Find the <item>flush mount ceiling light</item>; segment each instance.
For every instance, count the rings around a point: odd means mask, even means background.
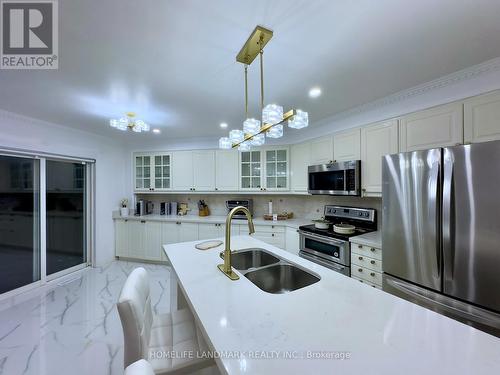
[[[150,130],[150,126],[140,119],[136,119],[136,114],[133,112],[128,112],[124,115],[126,116],[119,119],[111,119],[109,123],[111,127],[115,128],[119,130],[124,131],[130,130],[138,133],[143,132],[147,132]]]
[[[228,124],[224,122],[220,123],[220,128],[223,128],[224,129],[228,127]]]
[[[320,88],[318,87],[314,87],[309,90],[309,97],[314,98],[316,98],[320,96],[322,92]]]
[[[263,51],[265,46],[273,36],[273,31],[260,26],[256,26],[236,57],[236,61],[244,65],[245,87],[245,119],[243,123],[243,130],[234,129],[229,132],[229,137],[223,137],[219,139],[219,148],[224,149],[238,148],[241,152],[249,150],[251,146],[262,146],[265,142],[265,137],[272,138],[279,138],[283,136],[283,125],[287,120],[289,128],[300,129],[308,126],[308,113],[300,110],[292,109],[285,113],[282,106],[275,104],[269,104],[264,107],[264,88],[263,65]],[[261,112],[261,120],[248,117],[248,68],[259,54],[260,60]]]
[[[159,134],[161,133],[161,130],[156,128],[152,130],[154,132],[152,133]]]

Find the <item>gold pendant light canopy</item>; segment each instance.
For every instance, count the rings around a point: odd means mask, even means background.
[[[280,138],[283,134],[283,123],[288,122],[289,128],[300,129],[308,126],[308,113],[300,110],[292,109],[283,114],[283,107],[275,104],[270,104],[264,107],[264,88],[263,65],[263,54],[264,48],[273,35],[273,31],[257,25],[235,58],[237,62],[244,64],[245,84],[245,120],[243,124],[243,130],[236,129],[229,132],[229,137],[223,137],[219,139],[219,148],[226,149],[237,148],[242,151],[247,151],[253,146],[259,146],[265,144],[265,139],[264,135],[269,138]],[[261,108],[261,121],[248,117],[248,91],[247,70],[258,55],[260,59]]]

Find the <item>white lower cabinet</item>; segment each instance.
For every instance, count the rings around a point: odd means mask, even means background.
[[[152,220],[141,220],[115,219],[115,256],[119,257],[153,261],[167,261],[162,246],[166,244],[219,238],[223,238],[225,234],[225,223],[195,223],[176,221],[165,222]],[[298,255],[298,233],[296,229],[286,228],[282,225],[255,225],[256,232],[252,236],[269,244],[289,251]],[[248,225],[235,223],[231,227],[231,236],[248,235]]]
[[[132,258],[145,259],[145,249],[146,227],[146,220],[137,221],[139,220],[129,220],[127,223],[127,232],[129,247],[128,257]]]
[[[151,221],[147,221],[145,226],[145,230],[144,253],[145,259],[153,261],[158,261],[162,259],[162,239],[161,222]]]
[[[128,257],[129,253],[128,229],[128,220],[115,220],[115,255],[119,257]]]
[[[198,224],[196,223],[186,223],[180,222],[180,224],[178,224],[179,228],[179,242],[183,242],[194,241],[199,239],[198,228]]]
[[[298,255],[299,254],[300,246],[299,234],[298,229],[289,227],[287,227],[285,231],[286,240],[285,241],[285,246],[287,251],[296,255]]]
[[[351,277],[379,289],[382,289],[382,274],[383,270],[382,263],[382,249],[354,242],[351,242]]]
[[[217,223],[209,224],[199,224],[199,239],[201,240],[205,240],[217,238],[222,237],[224,234],[223,228],[223,224]]]
[[[251,236],[269,244],[285,250],[285,227],[281,226],[271,225],[255,225],[255,233]]]

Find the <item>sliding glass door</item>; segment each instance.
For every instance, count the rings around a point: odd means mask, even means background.
[[[40,261],[41,257],[40,244],[40,190],[39,181],[40,161],[35,159],[20,157],[4,156],[0,155],[0,294],[28,285],[41,279]]]
[[[77,161],[73,159],[31,155],[20,152],[12,152],[1,150],[0,157],[0,296],[15,294],[87,266],[94,244],[93,239],[94,165],[93,161]]]
[[[61,272],[86,263],[86,202],[86,164],[79,162],[52,160],[46,160],[45,170],[46,180],[46,274],[50,275]]]

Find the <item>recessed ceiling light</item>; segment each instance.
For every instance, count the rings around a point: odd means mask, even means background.
[[[220,128],[223,128],[224,129],[228,127],[228,124],[224,122],[220,123]]]
[[[152,133],[159,134],[161,133],[161,130],[159,129],[153,129],[152,131],[154,132]]]
[[[316,98],[320,96],[322,92],[320,88],[318,87],[314,87],[309,90],[309,96],[312,98]]]

